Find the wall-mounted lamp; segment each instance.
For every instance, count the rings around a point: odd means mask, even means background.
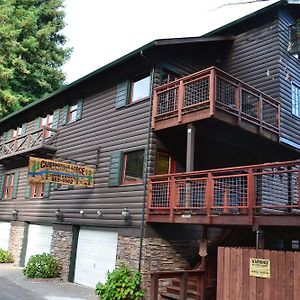
[[[63,222],[63,218],[64,218],[63,214],[59,208],[57,208],[55,212],[55,216],[57,220],[57,221],[62,222]]]
[[[126,205],[125,205],[122,211],[122,216],[124,220],[124,222],[129,223],[131,222],[132,217],[130,212]]]
[[[80,210],[79,212],[83,217],[84,215],[84,210]]]
[[[99,209],[96,213],[98,217],[102,217],[103,215],[103,214]]]
[[[18,216],[19,210],[15,209],[13,209],[11,213],[12,213],[13,220],[17,220],[18,218]]]

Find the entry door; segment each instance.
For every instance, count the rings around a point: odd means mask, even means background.
[[[117,232],[101,231],[97,229],[85,228],[81,228],[79,232],[75,268],[75,273],[74,282],[94,288],[98,282],[104,283],[106,280],[106,275],[107,271],[111,271],[115,269],[117,246],[118,236]]]
[[[8,222],[0,222],[0,248],[6,250],[8,250],[9,241],[10,231],[10,223]]]
[[[49,254],[50,253],[50,249],[52,237],[52,226],[37,225],[31,224],[29,226],[26,253],[25,265],[26,265],[30,257],[33,255],[45,253]]]

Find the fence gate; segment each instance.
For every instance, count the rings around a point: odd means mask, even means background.
[[[219,247],[218,252],[217,291],[217,300],[300,300],[300,252],[260,250],[245,248],[229,248]]]

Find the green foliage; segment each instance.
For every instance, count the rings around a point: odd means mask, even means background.
[[[122,299],[131,300],[136,300],[143,299],[144,293],[140,288],[141,278],[141,274],[138,272],[132,272],[124,265],[123,265],[111,272],[107,272],[107,280],[105,284],[99,282],[96,286],[96,295],[98,295],[99,299],[104,300],[118,300]]]
[[[13,262],[13,258],[11,254],[12,253],[10,253],[7,251],[0,248],[0,263],[11,263]]]
[[[58,277],[60,268],[55,258],[49,254],[43,253],[44,254],[40,254],[31,256],[26,266],[23,270],[23,274],[28,277],[31,278],[51,278]]]
[[[0,118],[13,111],[59,88],[63,83],[65,78],[64,74],[60,68],[70,56],[71,49],[65,48],[66,38],[61,32],[65,25],[64,21],[63,0],[0,0],[0,80]]]

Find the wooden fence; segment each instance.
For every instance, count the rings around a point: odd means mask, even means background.
[[[220,247],[218,250],[218,262],[217,285],[217,300],[296,300],[300,299],[300,252],[291,252],[263,250],[259,250],[244,248],[226,248]],[[250,258],[261,258],[269,260],[270,264],[270,278],[263,278],[250,276]]]

